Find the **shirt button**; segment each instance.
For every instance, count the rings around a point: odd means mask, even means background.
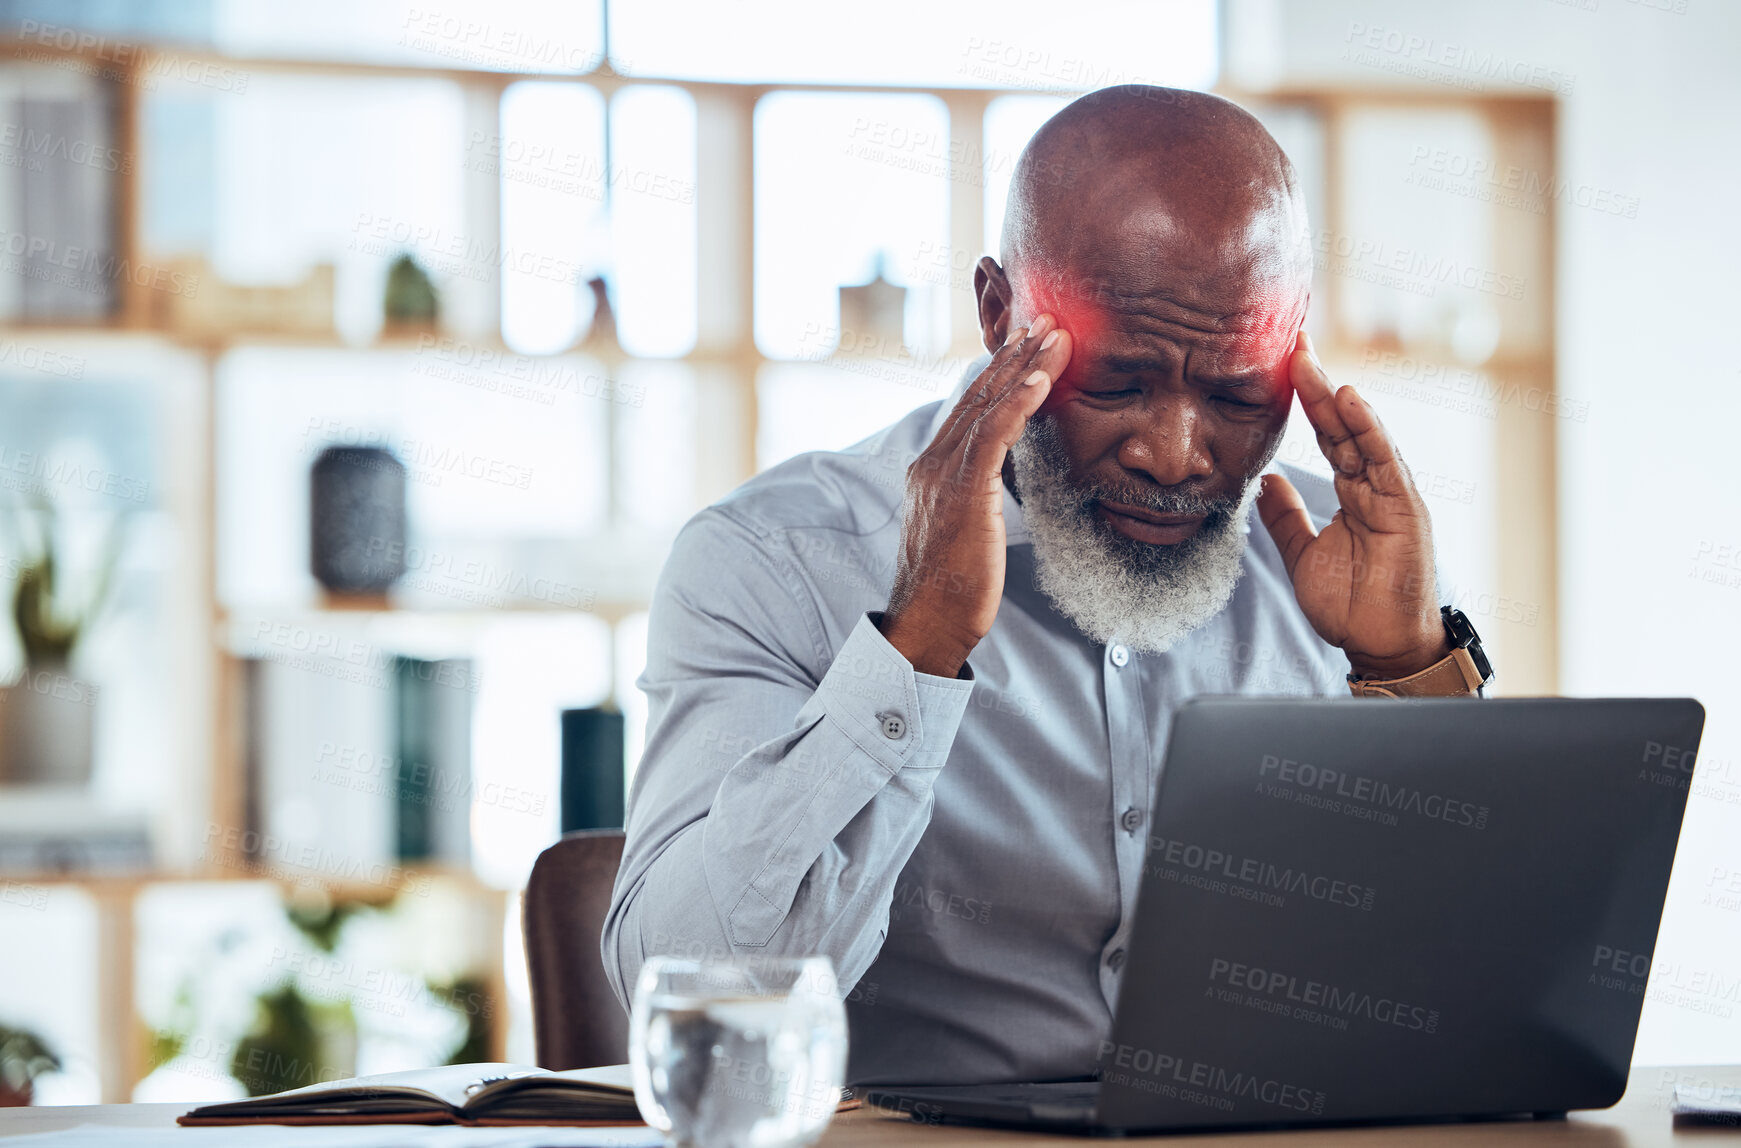
[[[1110,651],[1110,658],[1115,667],[1123,667],[1129,662],[1129,651],[1124,645],[1120,644],[1112,647]]]
[[[1120,970],[1124,962],[1125,952],[1124,948],[1117,948],[1107,958],[1106,962],[1108,966],[1112,971],[1116,972]]]
[[[1143,814],[1141,810],[1131,807],[1124,811],[1119,822],[1125,830],[1132,833],[1136,832],[1143,822]]]
[[[889,714],[882,717],[881,726],[883,735],[890,740],[899,740],[904,736],[906,729],[904,719],[898,714]]]

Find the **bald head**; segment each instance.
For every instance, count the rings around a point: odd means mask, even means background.
[[[1004,267],[1015,287],[1056,288],[1061,280],[1094,283],[1097,293],[1117,296],[1143,292],[1130,273],[1137,267],[1173,271],[1176,290],[1193,296],[1192,279],[1212,279],[1229,288],[1235,278],[1276,306],[1296,297],[1301,308],[1310,282],[1311,260],[1304,201],[1291,163],[1259,121],[1229,101],[1205,93],[1128,84],[1095,92],[1070,103],[1041,128],[1026,148],[1013,175],[1002,238]]]

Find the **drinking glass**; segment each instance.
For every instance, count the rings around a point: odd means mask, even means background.
[[[799,1148],[820,1138],[841,1098],[847,1048],[845,1013],[831,961],[821,957],[714,963],[660,956],[647,959],[641,970],[632,1001],[629,1056],[638,1107],[648,1123],[666,1133],[672,1148]]]

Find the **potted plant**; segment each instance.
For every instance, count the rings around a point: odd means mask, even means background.
[[[35,1078],[60,1069],[60,1061],[41,1038],[27,1030],[0,1024],[0,1107],[16,1107],[31,1104]]]
[[[384,296],[384,334],[399,336],[432,332],[436,328],[439,310],[438,294],[428,274],[408,251],[397,256],[389,267]]]
[[[19,680],[0,692],[0,781],[84,785],[91,776],[94,686],[72,674],[72,655],[105,604],[117,564],[120,536],[118,523],[105,530],[96,562],[83,579],[67,579],[66,531],[52,507],[42,506],[13,514],[15,546],[5,565],[13,580],[10,613],[23,654],[24,668]]]

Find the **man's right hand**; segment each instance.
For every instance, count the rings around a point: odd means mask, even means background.
[[[1016,328],[956,404],[929,447],[908,467],[900,548],[890,602],[881,622],[881,632],[918,672],[956,678],[971,651],[990,630],[1003,594],[1006,543],[1002,475],[1006,456],[1070,359],[1072,342],[1050,315],[1041,315],[1028,329]]]

